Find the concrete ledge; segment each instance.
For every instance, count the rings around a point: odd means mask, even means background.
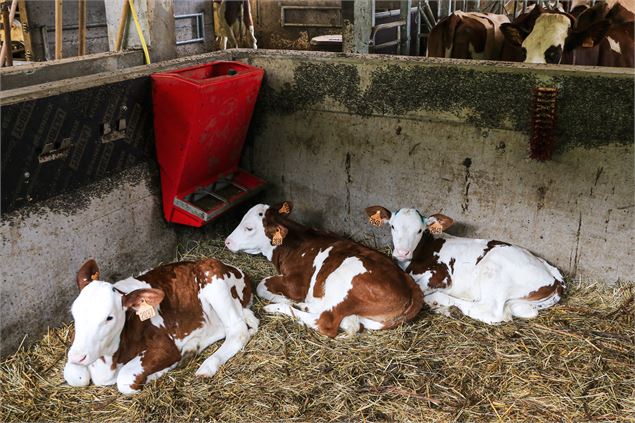
[[[113,71],[143,65],[144,61],[143,52],[139,50],[129,50],[117,53],[111,52],[93,54],[82,57],[74,57],[48,62],[35,62],[19,66],[0,68],[1,85],[0,90],[5,91],[35,85],[104,72]]]
[[[38,338],[43,331],[70,319],[69,308],[77,292],[74,276],[84,261],[92,257],[99,263],[103,280],[117,280],[152,267],[165,260],[171,260],[174,256],[177,237],[174,227],[167,224],[162,215],[157,171],[147,164],[142,164],[102,181],[2,216],[0,228],[1,283],[0,287],[1,333],[0,355],[5,355],[13,352],[26,335],[26,345]]]

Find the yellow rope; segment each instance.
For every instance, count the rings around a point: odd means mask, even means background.
[[[143,35],[134,4],[133,0],[129,0],[130,9],[133,17],[138,34],[144,53],[147,65],[151,63],[149,54],[146,42]]]

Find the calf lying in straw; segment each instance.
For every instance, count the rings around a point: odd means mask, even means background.
[[[214,259],[206,259],[195,262],[184,262],[162,265],[135,278],[131,277],[113,284],[99,280],[99,271],[95,260],[88,260],[77,273],[77,282],[80,292],[71,309],[75,324],[75,334],[64,371],[64,378],[71,386],[86,386],[92,380],[95,385],[110,385],[116,383],[119,391],[125,394],[137,393],[145,382],[158,378],[178,364],[186,353],[198,353],[218,340],[226,339],[220,348],[201,365],[196,374],[200,376],[211,376],[243,347],[258,328],[258,320],[250,309],[252,291],[249,279],[239,270]]]
[[[417,209],[405,208],[393,213],[381,206],[373,206],[366,209],[371,225],[390,224],[394,247],[393,256],[404,270],[412,275],[425,294],[424,301],[435,311],[447,314],[449,306],[456,306],[466,315],[489,324],[512,320],[512,316],[526,319],[536,317],[539,309],[550,307],[558,302],[564,289],[563,277],[557,269],[523,248],[500,241],[454,237],[443,232],[453,224],[453,220],[439,213],[425,218]]]
[[[232,252],[242,251],[251,254],[262,254],[272,261],[280,274],[266,278],[257,286],[258,296],[274,302],[264,308],[268,312],[289,315],[326,336],[335,337],[340,327],[350,334],[365,328],[374,330],[391,328],[414,318],[423,306],[422,293],[410,276],[400,269],[385,255],[339,236],[308,228],[287,218],[292,208],[290,201],[273,207],[262,204],[254,206],[243,218],[240,224],[224,242]],[[290,301],[302,303],[292,306]]]

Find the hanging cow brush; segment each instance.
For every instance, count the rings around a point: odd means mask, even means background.
[[[532,127],[532,132],[530,142],[530,157],[535,160],[544,161],[550,159],[553,153],[555,145],[555,128],[556,116],[557,88],[553,87],[539,87],[534,89],[533,96]]]

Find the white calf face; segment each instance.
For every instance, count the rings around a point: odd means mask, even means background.
[[[546,13],[539,16],[536,21],[533,29],[522,43],[522,47],[525,49],[526,53],[525,63],[559,63],[561,59],[562,54],[571,24],[570,20],[566,15],[555,13]]]
[[[71,310],[74,319],[75,329],[75,335],[73,344],[69,350],[68,357],[71,363],[83,365],[88,365],[104,355],[112,355],[118,347],[120,335],[125,323],[125,311],[122,305],[122,295],[115,291],[112,284],[100,281],[93,281],[83,288],[73,304]]]
[[[402,208],[398,212],[393,213],[389,221],[391,227],[391,231],[393,243],[393,256],[400,262],[412,260],[413,253],[420,241],[426,228],[423,218],[416,209],[408,208]]]
[[[266,235],[263,220],[266,212],[270,207],[264,204],[258,204],[250,209],[245,215],[241,222],[229,236],[225,239],[225,244],[228,249],[233,252],[245,252],[249,254],[256,254],[265,253],[272,248],[271,241]]]

